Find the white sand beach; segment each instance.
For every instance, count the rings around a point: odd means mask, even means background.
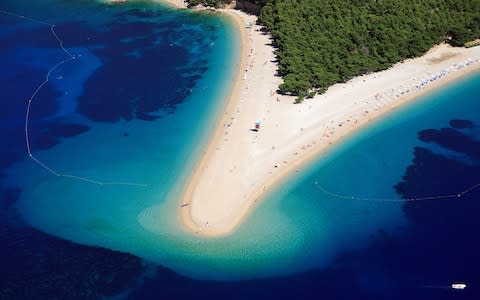
[[[157,2],[167,3],[167,4],[176,8],[181,8],[179,9],[187,8],[187,3],[183,0],[160,0]]]
[[[306,100],[301,104],[293,104],[294,97],[279,95],[275,92],[282,79],[276,76],[277,67],[270,36],[262,34],[254,16],[235,10],[218,10],[233,17],[242,35],[241,67],[222,118],[201,160],[195,170],[179,204],[180,218],[189,229],[198,234],[212,236],[228,234],[236,228],[255,205],[284,176],[296,171],[313,158],[317,157],[331,145],[371,121],[433,89],[480,68],[480,47],[466,49],[440,45],[435,47],[422,57],[405,61],[387,70],[358,77],[346,83],[334,85],[324,94]],[[252,131],[256,119],[262,121],[260,131]]]
[[[256,25],[257,17],[232,9],[218,9],[214,10],[232,17],[241,35],[241,57],[240,66],[222,117],[202,157],[196,167],[179,202],[179,217],[186,227],[199,235],[218,236],[229,234],[237,227],[261,198],[284,177],[298,170],[310,160],[319,156],[332,145],[374,119],[378,118],[438,87],[480,69],[480,47],[467,48],[454,48],[445,44],[436,46],[422,57],[404,61],[385,71],[359,76],[346,83],[333,85],[325,93],[306,100],[301,104],[294,104],[294,97],[276,94],[276,90],[283,80],[276,75],[277,67],[270,35],[262,33],[260,26]],[[157,0],[177,8],[187,8],[184,0]],[[261,121],[260,130],[253,131],[256,120]],[[125,2],[116,0],[105,0],[109,2]]]

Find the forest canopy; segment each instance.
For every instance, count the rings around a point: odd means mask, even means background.
[[[455,46],[462,46],[467,42],[480,38],[480,0],[302,0],[250,0],[262,6],[259,21],[272,33],[279,63],[279,71],[284,80],[279,89],[282,93],[298,95],[302,98],[315,92],[322,92],[333,83],[344,82],[355,76],[385,69],[402,60],[423,55],[431,47],[444,41]],[[227,1],[221,0],[209,0],[215,6]]]

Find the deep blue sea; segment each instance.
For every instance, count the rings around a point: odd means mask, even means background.
[[[290,299],[480,299],[480,247],[479,188],[467,190],[480,182],[480,72],[440,89],[366,127],[278,185],[233,235],[219,238],[200,238],[182,229],[177,218],[178,197],[222,109],[238,63],[239,38],[229,19],[220,15],[178,11],[151,1],[132,1],[127,4],[112,5],[92,0],[1,0],[0,5],[0,179],[0,299]],[[28,157],[25,124],[29,98],[28,141],[34,160]],[[448,287],[455,282],[466,282],[467,288],[461,292]],[[461,197],[442,197],[461,193]],[[49,71],[48,83],[42,85]]]

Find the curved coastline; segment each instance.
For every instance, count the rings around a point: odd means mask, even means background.
[[[240,42],[239,44],[241,48],[239,52],[240,56],[239,66],[234,77],[234,81],[223,111],[224,113],[215,129],[199,162],[196,166],[194,171],[181,197],[180,209],[179,213],[182,224],[193,232],[209,236],[225,235],[223,231],[217,232],[214,230],[205,230],[204,226],[199,226],[192,217],[190,207],[191,201],[189,201],[192,197],[202,172],[206,167],[206,165],[215,152],[216,145],[222,137],[223,126],[220,125],[226,123],[230,117],[229,112],[233,111],[234,107],[237,102],[237,97],[241,91],[240,83],[242,79],[242,71],[247,67],[247,58],[248,54],[246,49],[249,45],[247,34],[245,29],[244,18],[238,15],[239,11],[228,9],[218,10],[219,11],[230,17],[235,27],[239,32]]]
[[[479,69],[480,48],[455,48],[445,45],[438,45],[421,57],[404,61],[387,70],[358,77],[345,83],[332,86],[325,94],[316,96],[300,105],[293,105],[293,97],[275,94],[281,79],[275,76],[276,66],[269,35],[265,35],[255,23],[257,18],[237,10],[223,9],[218,11],[231,17],[240,33],[242,46],[240,66],[222,118],[215,131],[180,200],[179,213],[182,224],[197,234],[210,237],[227,235],[238,227],[258,201],[262,197],[277,184],[344,138],[369,123],[437,88]],[[259,132],[251,131],[256,118],[265,122]],[[439,73],[438,78],[430,80],[429,76]],[[254,102],[256,109],[247,106]]]
[[[256,17],[234,9],[207,9],[199,7],[193,9],[219,12],[231,18],[241,38],[240,63],[219,123],[216,127],[179,200],[178,213],[181,224],[195,234],[209,237],[224,236],[233,232],[248,215],[259,199],[284,180],[346,137],[377,119],[385,117],[397,108],[413,101],[438,88],[480,69],[480,47],[468,48],[454,48],[444,44],[435,46],[423,56],[401,62],[386,70],[357,77],[347,82],[331,86],[325,93],[296,106],[292,96],[280,95],[275,92],[282,79],[276,75],[277,67],[270,35],[264,33],[256,23]],[[188,8],[184,0],[159,0],[165,4],[178,9]],[[254,121],[259,119],[264,122],[260,131],[251,131]],[[441,74],[436,79],[430,80],[434,74]],[[118,2],[114,0],[105,0],[109,2]],[[446,75],[441,73],[448,70]]]

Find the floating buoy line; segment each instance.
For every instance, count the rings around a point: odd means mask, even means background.
[[[30,119],[31,107],[37,94],[41,91],[43,87],[49,83],[52,72],[63,65],[78,59],[78,57],[67,50],[64,46],[62,39],[60,38],[55,30],[55,24],[33,18],[8,11],[2,10],[0,9],[1,14],[21,19],[42,25],[49,26],[52,35],[58,43],[59,47],[64,54],[68,57],[58,62],[50,68],[46,74],[44,81],[37,86],[33,93],[27,101],[27,106],[25,116],[24,130],[25,132],[25,140],[28,157],[45,170],[57,177],[61,177],[81,181],[87,183],[99,185],[119,185],[141,187],[146,187],[147,184],[125,181],[102,181],[86,177],[78,176],[61,172],[51,167],[45,162],[37,158],[33,153],[31,147],[29,129],[30,131]]]
[[[30,141],[29,127],[31,106],[35,98],[44,86],[49,83],[52,72],[63,65],[78,59],[78,57],[70,52],[65,48],[62,40],[55,30],[55,24],[33,18],[8,11],[0,9],[0,13],[9,16],[14,17],[42,25],[49,26],[52,35],[58,43],[59,47],[67,56],[67,58],[58,62],[49,69],[43,82],[39,84],[27,101],[24,129],[25,131],[25,140],[28,157],[41,167],[56,177],[62,177],[82,181],[88,183],[99,185],[124,185],[142,187],[146,187],[147,184],[125,181],[102,181],[90,178],[64,173],[53,168],[43,161],[37,158],[32,152]],[[424,201],[446,199],[460,198],[466,194],[480,187],[480,182],[456,194],[437,195],[424,197],[413,197],[405,199],[392,198],[362,197],[354,195],[350,195],[333,192],[323,187],[316,180],[314,183],[316,189],[329,196],[340,199],[365,201],[386,202],[401,202]]]
[[[433,195],[431,196],[403,198],[392,198],[384,197],[386,198],[376,197],[363,197],[352,195],[344,194],[333,192],[321,186],[317,180],[313,184],[315,188],[319,190],[323,193],[329,196],[340,199],[349,200],[367,201],[380,202],[404,202],[427,201],[436,200],[457,198],[458,199],[480,187],[480,182],[456,194]]]

